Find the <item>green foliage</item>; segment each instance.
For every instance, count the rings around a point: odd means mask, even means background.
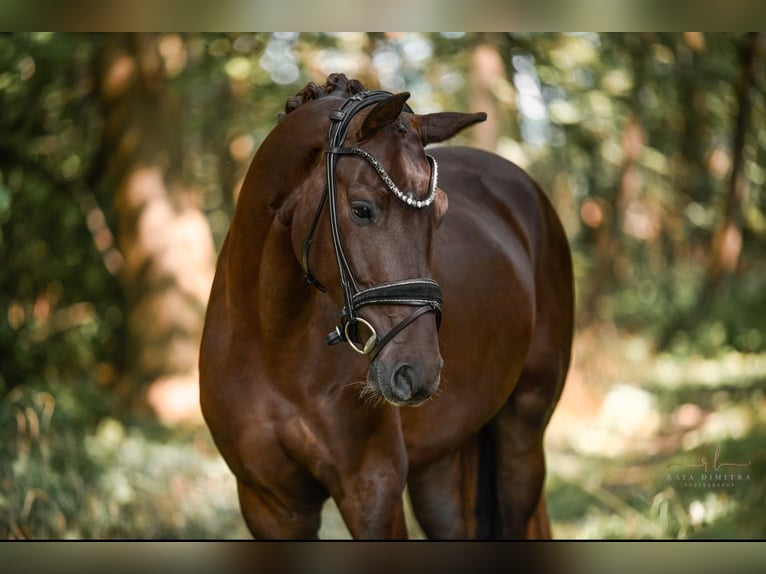
[[[753,352],[764,350],[762,307],[753,287],[766,279],[759,255],[763,248],[763,171],[755,165],[766,155],[763,144],[766,109],[763,90],[751,89],[749,105],[753,120],[744,142],[744,175],[749,191],[739,204],[727,198],[733,170],[735,121],[740,111],[736,93],[742,71],[738,58],[751,39],[735,34],[690,35],[668,34],[585,34],[541,37],[529,34],[526,50],[534,56],[550,119],[550,148],[537,154],[521,154],[529,169],[550,192],[568,230],[576,255],[580,322],[614,321],[620,328],[647,333],[666,349],[672,339],[683,343],[674,347],[678,352],[718,353],[730,348]],[[709,268],[713,235],[728,211],[741,223],[744,242],[738,270],[706,297],[713,281]],[[634,122],[640,136],[635,161],[629,161],[628,128]],[[762,66],[757,82],[763,83]]]
[[[729,353],[725,358],[698,362],[667,355],[637,376],[636,386],[654,397],[654,412],[662,418],[656,432],[634,437],[619,426],[626,413],[616,413],[608,427],[602,415],[565,431],[566,441],[554,436],[548,445],[548,502],[555,535],[560,538],[763,538],[762,502],[766,486],[766,462],[762,447],[766,432],[761,414],[766,390],[766,357]],[[0,432],[11,439],[0,443],[0,538],[56,538],[174,539],[249,538],[240,516],[233,480],[205,430],[168,430],[152,420],[128,412],[85,379],[54,387],[41,383],[37,389],[17,388],[0,403]],[[716,448],[720,448],[720,463],[747,463],[750,481],[734,481],[722,488],[703,483],[692,486],[668,478],[668,465],[697,465],[704,456],[711,462]],[[333,504],[327,504],[321,534],[322,538],[347,538],[347,532]],[[680,413],[693,404],[702,414],[693,424],[685,424]],[[626,374],[640,372],[631,361],[620,364]],[[408,507],[408,522],[414,536],[421,535]],[[609,341],[627,356],[625,342]],[[617,447],[609,446],[615,434],[624,438]]]
[[[731,352],[717,359],[687,359],[669,354],[647,363],[646,357],[619,361],[619,367],[627,384],[604,389],[606,396],[597,415],[554,431],[547,444],[548,480],[546,490],[555,536],[582,539],[625,538],[660,539],[761,539],[765,535],[762,498],[766,492],[766,458],[762,447],[766,434],[766,422],[762,417],[766,387],[766,356]],[[629,422],[638,410],[635,394],[647,398],[649,407],[634,425]],[[625,340],[610,338],[610,347],[627,353]],[[614,400],[618,392],[626,393],[627,404]],[[619,411],[620,406],[634,409]]]
[[[17,387],[0,402],[0,429],[8,439],[0,442],[0,538],[149,539],[243,538],[247,536],[238,508],[233,480],[205,431],[168,431],[151,420],[128,414],[88,381],[75,381],[66,386]]]
[[[44,378],[91,372],[100,361],[119,362],[118,341],[121,322],[119,289],[116,280],[105,269],[88,228],[87,216],[78,200],[82,177],[95,153],[96,140],[90,135],[98,121],[92,104],[88,100],[89,83],[81,71],[90,58],[92,44],[67,35],[34,34],[0,37],[0,100],[4,111],[0,118],[0,130],[9,136],[0,143],[0,280],[0,306],[5,312],[0,321],[0,352],[4,358],[0,384],[0,394],[17,385]]]

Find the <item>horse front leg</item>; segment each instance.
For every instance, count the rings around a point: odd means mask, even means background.
[[[477,437],[472,437],[459,449],[448,453],[438,459],[420,467],[411,469],[408,480],[409,495],[417,519],[428,539],[473,539],[477,537],[479,527],[476,515],[479,455]]]
[[[288,501],[276,491],[267,488],[254,486],[246,483],[241,480],[236,480],[241,512],[250,531],[254,538],[259,539],[305,540],[318,538],[318,532],[321,520],[322,497],[318,497],[307,503],[296,504]]]
[[[347,477],[343,483],[338,494],[334,495],[339,510],[352,536],[356,539],[407,539],[407,532],[404,514],[403,493],[406,479],[403,472],[397,471],[385,463],[370,466],[355,476]]]
[[[552,538],[552,534],[545,496],[543,491],[539,497],[537,506],[527,525],[526,533],[525,537],[530,540],[548,540]]]

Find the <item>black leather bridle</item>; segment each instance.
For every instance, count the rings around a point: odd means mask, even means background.
[[[311,273],[309,263],[309,252],[314,234],[326,204],[328,205],[331,232],[344,298],[344,306],[341,312],[341,322],[326,338],[328,344],[332,345],[346,341],[356,352],[367,355],[371,362],[384,346],[406,327],[422,315],[431,312],[436,315],[437,330],[441,321],[442,292],[438,284],[430,278],[408,279],[390,282],[363,289],[359,288],[343,249],[338,222],[335,183],[335,169],[338,158],[343,155],[355,155],[364,159],[374,168],[387,187],[398,200],[413,209],[421,209],[431,206],[435,200],[438,170],[435,159],[426,153],[431,169],[428,197],[418,200],[414,195],[403,192],[398,188],[379,162],[367,152],[359,148],[342,147],[351,120],[360,110],[390,97],[391,93],[384,91],[365,91],[354,95],[344,102],[340,109],[332,111],[329,116],[331,120],[328,147],[326,151],[326,169],[327,183],[304,244],[301,261],[307,282],[321,290],[327,291]],[[359,308],[368,305],[402,305],[415,307],[414,311],[390,330],[385,336],[379,338],[375,329],[369,322],[358,315]],[[361,330],[367,330],[367,335],[363,337]],[[412,112],[410,108],[405,105],[405,111]]]

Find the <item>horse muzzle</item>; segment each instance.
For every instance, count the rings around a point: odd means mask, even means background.
[[[387,361],[381,358],[377,358],[371,362],[367,376],[367,384],[388,402],[396,406],[420,406],[432,397],[439,388],[443,363],[441,356],[437,354],[437,360],[431,365],[422,361],[402,362]]]

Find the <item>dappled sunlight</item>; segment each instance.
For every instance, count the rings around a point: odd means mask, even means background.
[[[204,423],[199,402],[199,380],[198,373],[187,375],[178,375],[162,377],[151,383],[147,395],[147,400],[160,421],[170,426],[180,425],[189,426],[200,426]]]
[[[766,208],[766,99],[763,92],[766,34],[660,33],[264,33],[59,34],[54,32],[0,35],[0,129],[9,136],[0,141],[0,355],[0,538],[250,538],[239,511],[235,481],[207,431],[200,411],[197,367],[201,330],[216,257],[222,248],[250,161],[284,110],[286,99],[307,82],[341,70],[372,88],[411,92],[411,106],[420,114],[452,109],[488,113],[490,120],[453,141],[492,150],[528,171],[541,186],[561,219],[573,252],[578,308],[573,360],[564,392],[547,431],[547,496],[555,536],[567,538],[763,538],[766,491]],[[346,539],[348,532],[334,503],[327,503],[321,537]],[[407,502],[410,535],[422,537]]]
[[[613,332],[608,340],[587,332],[575,340],[575,365],[570,377],[571,389],[565,391],[546,435],[547,448],[549,505],[555,536],[567,538],[641,538],[760,537],[764,534],[757,503],[766,492],[766,453],[762,447],[766,431],[766,354],[727,353],[719,357],[656,355],[634,337]],[[590,368],[582,359],[607,352],[611,358],[607,364],[596,360]],[[600,365],[615,369],[614,361],[622,366],[604,379],[598,371]]]
[[[17,441],[3,446],[4,455],[13,454],[15,479],[11,482],[1,474],[0,521],[3,538],[106,539],[244,538],[249,537],[239,513],[234,481],[206,431],[171,432],[136,418],[129,422],[107,415],[91,428],[71,423],[82,418],[69,400],[56,400],[47,393],[16,393],[0,404],[0,421],[5,424],[10,413],[17,422]],[[106,405],[87,396],[91,404],[102,410]]]

